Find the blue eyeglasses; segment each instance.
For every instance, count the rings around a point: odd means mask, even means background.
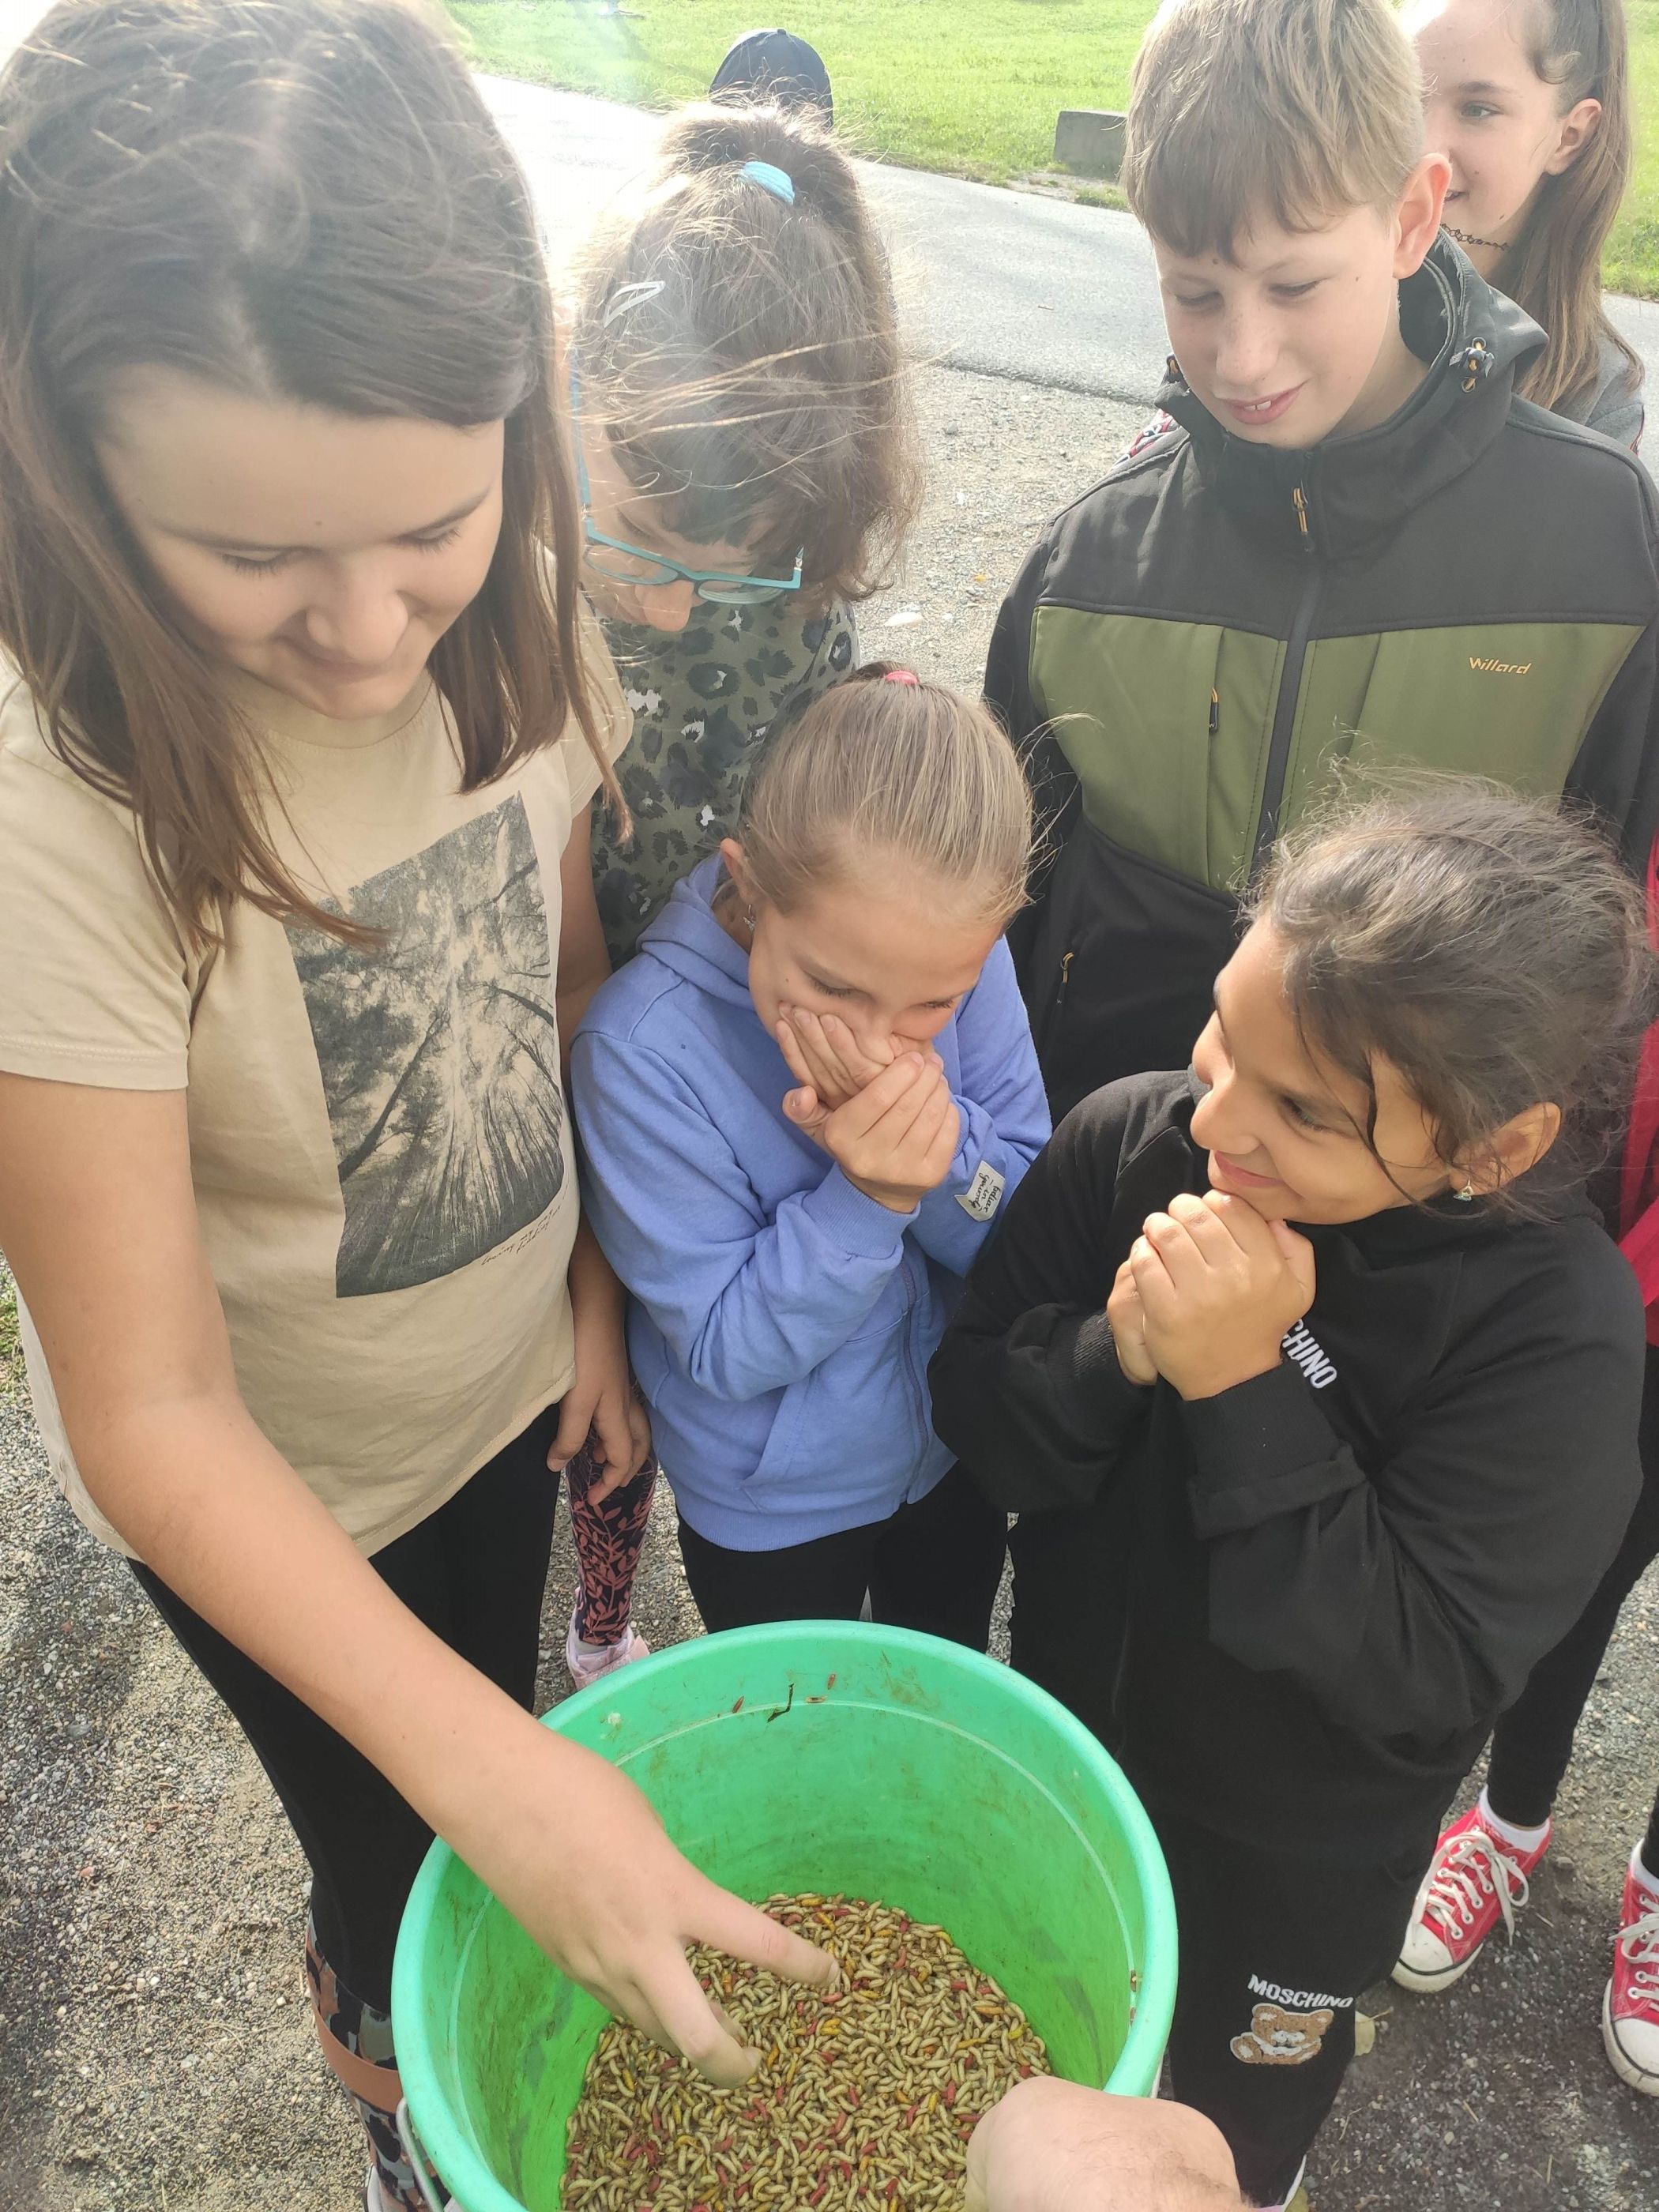
[[[590,485],[583,453],[579,389],[575,362],[572,360],[569,380],[571,413],[588,566],[609,580],[645,588],[689,580],[698,600],[728,606],[758,605],[801,587],[805,548],[798,550],[792,578],[770,579],[693,569],[680,562],[611,536],[599,529],[592,517]]]

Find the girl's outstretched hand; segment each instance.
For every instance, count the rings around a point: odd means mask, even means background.
[[[1158,1371],[1188,1400],[1212,1396],[1278,1366],[1282,1338],[1306,1313],[1316,1291],[1313,1251],[1309,1241],[1280,1221],[1267,1222],[1237,1197],[1208,1191],[1200,1197],[1183,1193],[1165,1211],[1148,1216],[1128,1262],[1141,1309],[1146,1351]]]
[[[848,1102],[809,1129],[858,1189],[893,1212],[909,1212],[945,1178],[960,1139],[960,1116],[939,1056],[913,1048],[883,1070]],[[805,1127],[817,1111],[813,1093],[797,1091],[786,1095],[785,1114]]]
[[[451,1837],[475,1871],[549,1956],[599,2002],[685,2058],[720,2087],[737,2086],[752,2073],[760,2053],[740,2044],[695,1978],[685,1954],[688,1945],[704,1942],[793,1982],[817,1988],[833,1987],[839,1971],[833,1958],[706,1879],[674,1848],[648,1801],[632,1782],[599,1755],[550,1734],[524,1716],[511,1770],[476,1837]]]

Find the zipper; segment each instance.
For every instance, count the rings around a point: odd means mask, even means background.
[[[1262,798],[1251,860],[1250,874],[1253,880],[1265,864],[1277,836],[1292,735],[1310,637],[1322,589],[1324,568],[1310,525],[1308,501],[1304,486],[1292,488],[1291,497],[1302,548],[1310,562],[1291,623],[1273,718]]]
[[[1210,697],[1208,724],[1208,735],[1212,741],[1218,734],[1219,720],[1219,702],[1218,690],[1212,686]]]
[[[907,1303],[903,1325],[903,1369],[910,1393],[912,1409],[915,1420],[920,1449],[925,1451],[931,1432],[924,1395],[916,1370],[915,1358],[915,1335],[920,1325],[916,1292],[908,1255],[901,1259],[901,1272]]]
[[[1040,1058],[1047,1053],[1066,1000],[1071,969],[1076,955],[1074,949],[1068,949],[1061,957],[1056,987],[1047,1006],[1039,1007],[1032,1024],[1034,1041]]]

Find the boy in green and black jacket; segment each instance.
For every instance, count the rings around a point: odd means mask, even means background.
[[[1545,337],[1437,232],[1448,166],[1423,150],[1419,88],[1409,47],[1376,22],[1381,0],[1186,0],[1162,13],[1137,59],[1122,181],[1154,244],[1173,350],[1161,404],[1174,422],[1050,524],[1003,606],[989,654],[986,694],[1034,755],[1059,850],[1013,942],[1055,1116],[1114,1077],[1185,1064],[1233,939],[1236,896],[1280,830],[1328,792],[1343,761],[1486,774],[1533,794],[1569,793],[1595,806],[1640,870],[1659,821],[1659,750],[1653,743],[1659,591],[1653,487],[1630,453],[1512,395],[1513,378]],[[1317,36],[1339,55],[1342,114],[1314,112],[1306,47]]]

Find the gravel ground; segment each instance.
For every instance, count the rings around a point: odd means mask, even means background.
[[[261,1774],[230,1721],[173,1646],[122,1565],[87,1538],[51,1489],[23,1393],[7,1395],[0,1373],[0,2212],[241,2212],[254,2205],[349,2212],[362,2203],[356,2132],[315,2055],[298,1971],[306,1870]],[[1310,2176],[1318,2212],[1470,2212],[1498,2203],[1508,2212],[1635,2212],[1659,2203],[1659,2108],[1622,2089],[1604,2063],[1596,2025],[1620,1871],[1659,1771],[1659,1582],[1651,1577],[1629,1607],[1588,1719],[1562,1809],[1561,1841],[1513,1950],[1494,1952],[1458,1990],[1433,2002],[1379,1991],[1377,2049],[1357,2067]],[[930,504],[903,574],[866,613],[865,648],[972,687],[1001,592],[1045,517],[1098,477],[1139,423],[1137,410],[934,368],[919,378],[923,428],[934,464]],[[672,1516],[660,1499],[638,1583],[641,1626],[659,1644],[700,1632],[673,1547]],[[544,1703],[567,1692],[560,1653],[574,1569],[562,1520],[544,1624]]]

